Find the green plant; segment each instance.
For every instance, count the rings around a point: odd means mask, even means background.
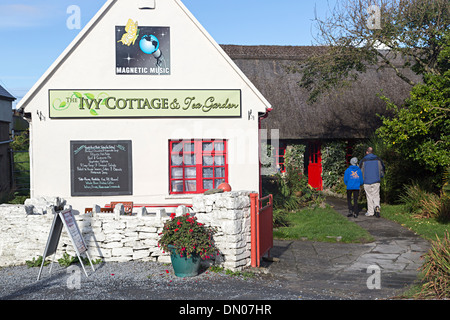
[[[287,227],[289,224],[288,216],[289,212],[284,209],[278,209],[278,208],[273,210],[273,226],[274,228],[283,227]]]
[[[414,183],[404,186],[404,193],[400,197],[400,202],[405,205],[407,211],[414,213],[418,213],[422,209],[423,201],[429,197],[429,193],[423,190],[416,182],[412,182]]]
[[[67,267],[74,263],[78,262],[78,257],[74,257],[69,255],[70,254],[64,253],[62,258],[58,259],[58,263],[63,267]]]
[[[322,175],[323,183],[324,187],[328,188],[336,192],[345,192],[346,189],[343,190],[342,187],[343,182],[342,178],[347,167],[345,159],[346,153],[346,143],[342,141],[335,142],[329,142],[325,143],[322,149]]]
[[[26,264],[29,268],[34,267],[40,267],[42,264],[43,257],[41,256],[36,257],[38,258],[32,258],[32,260],[26,260]],[[44,266],[48,266],[46,265],[50,264],[50,261],[46,260],[44,262]]]
[[[175,252],[183,256],[189,257],[193,254],[198,254],[203,259],[207,259],[211,257],[215,254],[219,254],[215,246],[213,239],[213,235],[216,230],[201,223],[197,222],[197,218],[188,213],[180,216],[177,216],[173,213],[168,221],[165,222],[162,232],[158,235],[162,236],[157,243],[162,248],[164,252],[169,252],[169,245],[171,245],[175,248]]]
[[[421,291],[417,296],[421,298],[431,298],[446,299],[450,298],[450,240],[448,230],[441,241],[438,236],[436,241],[433,241],[430,249],[424,257],[424,263],[421,268],[423,275],[424,283]]]
[[[446,196],[450,196],[450,166],[446,168],[446,170],[443,175],[443,184],[442,191]]]
[[[409,212],[413,213],[416,218],[433,218],[445,223],[450,220],[450,198],[442,189],[440,195],[430,192],[425,191],[416,183],[413,184],[405,186],[404,190],[405,190],[404,194],[399,197],[401,201]]]
[[[58,261],[59,265],[63,267],[67,267],[73,264],[80,262],[78,258],[79,257],[69,255],[69,254],[65,252],[62,257],[63,258],[58,259]],[[82,261],[83,259],[83,264],[88,264],[90,263],[88,258],[85,258],[81,257]],[[91,260],[92,264],[98,264],[103,260],[99,259],[95,259],[97,260]]]
[[[440,199],[440,205],[437,212],[437,216],[436,219],[442,223],[446,223],[450,221],[450,195],[445,193],[442,193]]]
[[[245,278],[243,279],[251,278],[255,276],[255,274],[251,272],[233,271],[229,269],[226,269],[225,272],[226,275],[238,277],[241,276]]]

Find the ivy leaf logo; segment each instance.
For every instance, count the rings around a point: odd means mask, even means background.
[[[94,95],[90,93],[86,93],[85,95],[88,99],[93,100],[95,99]]]

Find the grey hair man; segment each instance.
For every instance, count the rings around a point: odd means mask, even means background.
[[[373,154],[373,147],[367,148],[365,157],[360,161],[359,166],[361,170],[363,175],[364,185],[364,189],[366,194],[367,204],[367,211],[366,216],[373,216],[380,217],[381,208],[380,207],[380,184],[381,180],[384,176],[385,168],[383,161],[377,156]]]

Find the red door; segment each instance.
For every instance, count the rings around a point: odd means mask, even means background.
[[[319,190],[323,190],[322,172],[321,153],[321,145],[320,141],[315,141],[308,143],[308,182],[310,186]]]

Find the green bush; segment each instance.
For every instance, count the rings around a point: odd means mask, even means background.
[[[417,183],[418,182],[413,182],[412,184],[404,186],[404,192],[399,198],[400,202],[404,204],[407,211],[414,213],[420,213],[423,208],[423,202],[429,198],[431,194],[423,190]]]
[[[345,193],[346,188],[343,179],[344,174],[347,167],[346,158],[346,149],[347,143],[344,141],[325,142],[322,148],[322,174],[323,186],[330,189],[335,192],[340,193]]]
[[[439,194],[441,195],[423,190],[416,182],[404,187],[404,193],[400,196],[400,200],[404,205],[407,211],[414,214],[415,217],[420,218],[432,218],[444,223],[450,221],[450,197],[443,191]]]
[[[437,236],[437,240],[432,242],[432,246],[428,252],[424,257],[424,263],[421,268],[423,275],[423,284],[420,293],[416,296],[419,298],[431,298],[446,299],[450,298],[450,240],[448,230],[441,241]]]

